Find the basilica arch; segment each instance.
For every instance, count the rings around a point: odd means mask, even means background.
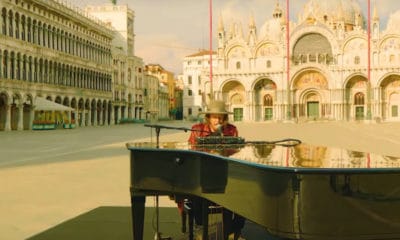
[[[293,114],[296,118],[315,119],[325,118],[329,118],[331,110],[330,111],[329,96],[329,85],[327,80],[325,76],[321,72],[314,70],[305,70],[296,77],[295,78],[292,84],[293,100]]]
[[[400,75],[396,74],[392,74],[387,76],[382,80],[380,84],[381,94],[382,118],[389,121],[400,121],[400,115],[399,111],[400,105]]]
[[[253,118],[256,121],[269,121],[275,119],[274,108],[277,92],[276,94],[277,87],[276,83],[272,80],[267,78],[263,78],[256,81],[252,90],[253,92],[253,99],[252,101],[254,110],[254,114]]]
[[[228,106],[229,111],[233,112],[233,120],[236,121],[240,121],[245,120],[244,117],[245,115],[248,116],[248,111],[249,111],[246,107],[246,95],[245,88],[239,81],[235,80],[231,80],[223,84],[221,90],[222,94],[222,98],[226,103],[230,103],[230,106]]]
[[[315,63],[327,65],[331,64],[335,61],[333,55],[333,50],[330,41],[324,35],[314,32],[309,33],[305,33],[297,38],[293,46],[293,50],[292,63],[295,65],[299,65],[307,63]]]
[[[369,101],[367,97],[371,94],[368,91],[368,80],[365,76],[359,75],[354,75],[348,79],[345,85],[345,116],[347,120],[361,120],[366,119],[369,110],[367,105]]]

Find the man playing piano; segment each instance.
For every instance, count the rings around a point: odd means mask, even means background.
[[[198,137],[217,136],[233,136],[238,137],[238,131],[235,125],[228,123],[228,114],[232,114],[232,112],[228,112],[225,108],[225,102],[221,101],[211,101],[206,112],[202,112],[199,114],[204,114],[205,116],[204,122],[193,125],[192,128],[191,134],[189,138],[189,143],[196,144],[196,140]]]
[[[196,145],[198,137],[219,136],[225,136],[238,137],[238,131],[235,125],[228,123],[228,114],[233,114],[225,109],[225,101],[215,101],[210,102],[208,106],[207,111],[200,113],[205,115],[204,123],[199,123],[192,126],[191,134],[188,141],[191,145]],[[224,239],[227,240],[230,233],[234,233],[234,240],[243,239],[241,236],[241,230],[244,226],[245,220],[242,216],[236,214],[225,208],[221,211],[223,211]],[[204,201],[204,199],[193,199],[193,209],[195,217],[197,224],[201,225],[201,201]]]

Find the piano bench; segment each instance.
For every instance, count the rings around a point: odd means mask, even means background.
[[[189,235],[189,240],[193,240],[194,238],[193,234],[194,230],[194,222],[195,216],[193,210],[193,204],[189,199],[185,199],[183,205],[183,209],[181,218],[182,224],[182,233],[186,233],[186,223],[188,219]],[[208,207],[208,215],[213,214],[222,213],[223,207],[215,204],[209,204]]]

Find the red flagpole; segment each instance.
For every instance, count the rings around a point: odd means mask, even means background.
[[[367,22],[368,22],[367,30],[368,46],[368,82],[370,79],[370,49],[371,33],[371,27],[370,29],[371,21],[371,13],[370,4],[370,0],[367,1],[368,5],[368,18]]]
[[[212,0],[209,0],[209,45],[210,69],[209,77],[210,81],[210,92],[211,100],[215,99],[214,98],[213,89],[213,77],[212,79],[213,74],[212,63],[213,65],[212,58],[212,53],[213,55],[212,48]]]
[[[367,51],[368,55],[367,62],[367,99],[368,103],[367,104],[367,119],[370,119],[371,117],[371,91],[371,80],[370,82],[371,75],[370,77],[371,71],[371,49],[370,51],[371,45],[371,13],[370,0],[367,0],[368,10],[367,17],[368,15],[367,25],[368,23],[367,30],[368,49]]]
[[[289,0],[286,0],[286,43],[287,45],[286,54],[287,60],[286,58],[287,70],[286,76],[287,78],[287,102],[288,100],[287,107],[288,107],[287,112],[287,118],[290,119],[292,114],[290,102],[290,45],[289,40],[290,42],[289,33]]]

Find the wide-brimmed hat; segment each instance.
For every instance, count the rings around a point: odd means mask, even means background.
[[[224,101],[214,100],[215,101],[211,101],[207,107],[207,110],[203,112],[200,112],[200,114],[234,114],[231,112],[227,111],[225,107],[225,103]]]

